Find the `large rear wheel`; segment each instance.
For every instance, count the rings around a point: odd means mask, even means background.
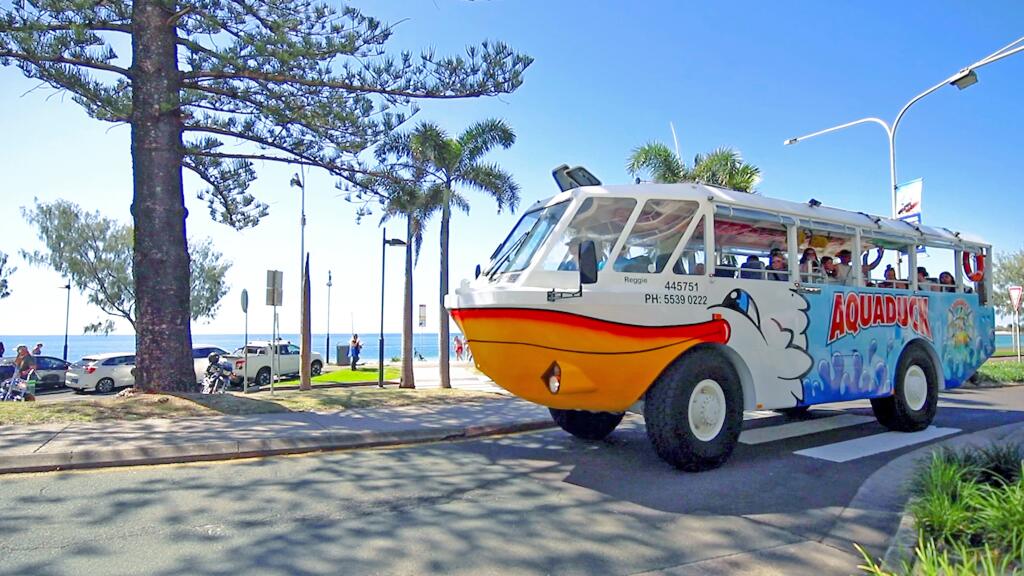
[[[731,454],[738,440],[743,420],[743,394],[738,374],[732,364],[722,355],[710,348],[689,353],[666,369],[646,393],[644,406],[647,434],[659,456],[674,466],[687,471],[702,471],[716,468],[725,462]]]
[[[872,408],[877,420],[889,430],[910,432],[923,430],[930,425],[937,411],[938,391],[938,377],[930,355],[918,345],[909,347],[904,351],[897,364],[893,395],[885,397],[871,399]]]
[[[565,431],[579,438],[587,440],[600,440],[606,437],[614,430],[624,417],[624,413],[608,412],[593,412],[581,410],[570,410],[549,408],[552,418]]]

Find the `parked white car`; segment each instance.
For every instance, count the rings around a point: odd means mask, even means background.
[[[251,342],[244,348],[238,349],[224,359],[232,364],[233,370],[231,378],[232,382],[237,384],[242,382],[244,373],[248,375],[248,380],[260,386],[270,385],[272,374],[283,375],[295,375],[299,373],[301,355],[299,347],[286,341],[277,340],[275,350],[269,341],[257,341]],[[311,352],[310,366],[312,375],[319,375],[323,367],[322,356],[316,352]],[[274,366],[272,371],[271,362],[271,351],[274,351]],[[245,358],[246,350],[248,350],[248,366]]]
[[[194,370],[197,383],[201,383],[205,376],[206,370],[209,365],[208,355],[214,352],[222,357],[221,358],[228,356],[228,352],[214,345],[199,344],[193,346],[193,354]]]
[[[85,357],[71,365],[66,374],[65,382],[66,386],[77,391],[87,391],[91,390],[102,393],[109,393],[118,388],[128,387],[134,385],[134,378],[132,371],[135,366],[135,354],[126,352],[93,355]]]

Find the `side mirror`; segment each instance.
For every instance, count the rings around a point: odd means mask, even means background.
[[[595,243],[591,240],[587,240],[579,243],[579,252],[578,256],[579,268],[580,284],[593,284],[597,282],[598,275],[597,261]]]

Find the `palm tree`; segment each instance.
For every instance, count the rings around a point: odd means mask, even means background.
[[[403,321],[402,366],[401,388],[415,388],[413,364],[414,357],[413,340],[413,268],[418,260],[422,245],[424,229],[428,220],[440,206],[440,199],[436,191],[424,190],[421,182],[413,182],[405,185],[402,189],[391,195],[382,223],[394,217],[403,216],[406,221],[406,236],[405,275]]]
[[[439,356],[441,387],[450,388],[449,360],[449,319],[444,307],[444,298],[448,291],[449,230],[452,206],[468,213],[470,203],[458,189],[470,189],[485,193],[496,201],[499,213],[507,207],[513,211],[519,203],[519,188],[510,175],[496,164],[482,162],[483,156],[496,147],[509,148],[515,141],[514,131],[502,120],[490,119],[471,125],[453,139],[437,124],[422,122],[409,133],[395,135],[382,144],[380,153],[392,155],[409,163],[404,166],[423,175],[427,195],[436,195],[440,200],[441,219],[440,240],[440,305]]]
[[[707,154],[699,154],[695,157],[692,168],[688,168],[680,158],[664,144],[657,142],[650,142],[634,149],[631,153],[626,167],[631,176],[647,174],[653,182],[661,183],[698,182],[745,192],[754,192],[754,188],[760,180],[760,170],[756,166],[743,162],[741,155],[732,148],[720,147]]]

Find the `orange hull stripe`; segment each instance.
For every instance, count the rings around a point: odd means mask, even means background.
[[[729,327],[727,322],[717,318],[703,323],[671,326],[644,326],[607,321],[571,313],[556,311],[522,308],[471,308],[451,310],[451,315],[461,327],[465,321],[473,322],[490,320],[499,321],[531,321],[548,323],[598,332],[604,332],[618,338],[686,340],[692,339],[723,344],[729,340]],[[472,340],[473,334],[466,334]]]

